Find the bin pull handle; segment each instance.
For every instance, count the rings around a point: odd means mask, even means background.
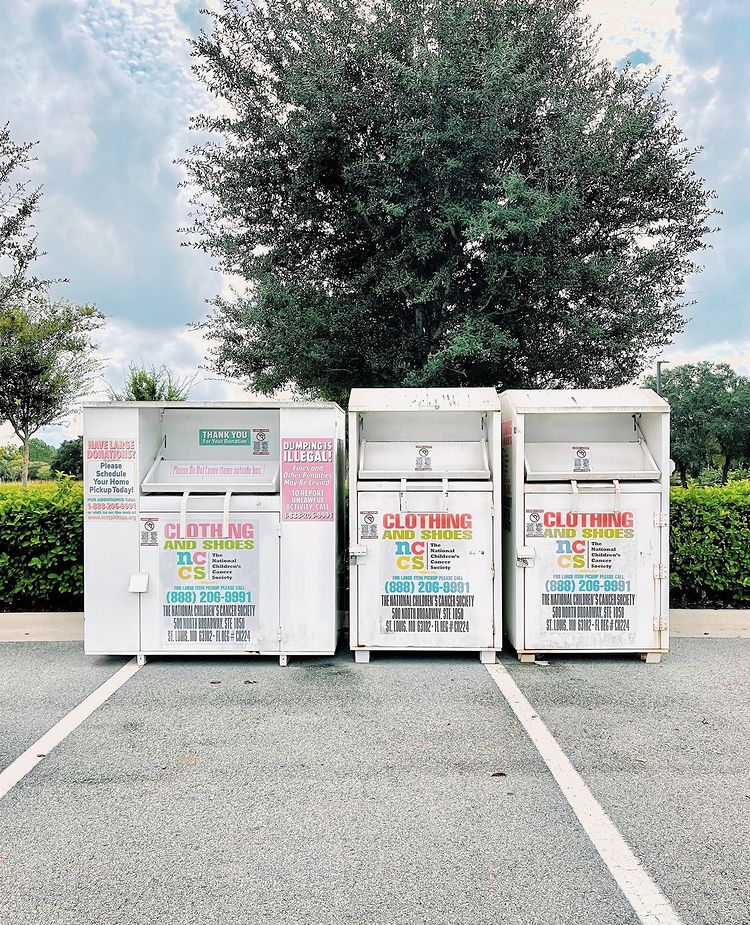
[[[579,508],[579,491],[578,484],[577,480],[572,480],[571,483],[572,498],[571,501],[571,512],[578,512]]]
[[[227,537],[229,536],[229,511],[232,492],[228,490],[225,494],[223,508],[223,517],[222,536]]]
[[[186,538],[187,508],[187,505],[190,492],[188,491],[184,491],[180,503],[180,535],[183,539]]]
[[[621,506],[621,489],[619,480],[613,480],[614,492],[614,511],[616,512],[620,510]]]
[[[414,512],[415,506],[410,507],[407,495],[407,479],[400,479],[399,508],[402,513],[407,512]],[[440,505],[440,511],[449,511],[449,481],[446,477],[441,480],[442,485]],[[429,502],[416,507],[416,511],[425,511],[429,512],[435,509],[433,506],[434,502]],[[431,486],[428,494],[434,496],[436,489]],[[416,497],[421,497],[423,493],[419,493]]]

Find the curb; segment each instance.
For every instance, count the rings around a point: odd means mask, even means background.
[[[0,614],[0,642],[39,642],[62,641],[83,641],[83,612],[6,612]]]
[[[690,638],[750,638],[750,610],[742,609],[715,609],[711,610],[675,609],[670,611],[670,636]]]

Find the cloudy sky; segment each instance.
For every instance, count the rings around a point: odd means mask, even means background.
[[[41,268],[46,276],[70,278],[57,292],[75,301],[94,302],[109,316],[101,347],[108,360],[104,380],[117,386],[130,359],[167,364],[178,372],[192,374],[203,361],[204,343],[186,324],[204,317],[207,300],[223,286],[207,258],[182,246],[176,229],[186,222],[187,204],[178,184],[182,174],[172,162],[189,146],[188,116],[216,105],[192,79],[187,41],[204,21],[198,10],[212,0],[0,0],[0,124],[9,121],[16,140],[39,140],[36,176],[46,189],[37,225],[46,256]],[[722,231],[713,237],[713,249],[702,258],[706,271],[691,283],[691,322],[666,356],[674,360],[727,360],[743,372],[750,372],[750,263],[744,254],[750,246],[748,163],[750,159],[750,111],[746,95],[750,66],[750,2],[738,0],[586,0],[587,11],[600,26],[601,52],[613,61],[660,65],[672,78],[670,91],[690,142],[705,147],[698,168],[719,195]],[[203,372],[191,395],[196,398],[229,398],[239,390]],[[40,435],[56,443],[66,435],[81,432],[79,419],[64,427],[47,429]]]

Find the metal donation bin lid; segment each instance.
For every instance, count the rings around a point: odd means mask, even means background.
[[[623,386],[610,389],[538,390],[510,390],[506,393],[517,413],[524,417],[524,455],[525,477],[528,482],[585,480],[657,480],[662,475],[642,425],[642,419],[669,414],[669,405],[652,390],[633,386]],[[650,440],[656,438],[657,445],[660,431],[651,426],[648,430]]]
[[[359,433],[358,479],[407,479],[411,480],[462,479],[491,479],[486,414],[500,410],[499,397],[494,389],[481,388],[471,389],[404,388],[400,389],[354,389],[350,395],[349,410],[359,415],[360,424]]]

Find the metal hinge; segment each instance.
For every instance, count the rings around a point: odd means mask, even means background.
[[[279,626],[277,634],[279,642],[281,641],[282,637],[282,630]]]
[[[654,514],[653,518],[655,527],[660,528],[669,527],[669,515],[663,512],[659,512]]]
[[[490,508],[490,512],[492,518],[493,517],[495,516],[495,506],[493,503]]]
[[[653,621],[653,630],[659,632],[667,630],[669,625],[667,617],[659,614],[655,614]]]
[[[279,523],[277,526],[277,533],[278,537],[281,537],[282,535],[282,525]]]
[[[660,580],[668,578],[669,574],[667,566],[661,563],[657,564],[655,562],[653,569],[654,578]]]

